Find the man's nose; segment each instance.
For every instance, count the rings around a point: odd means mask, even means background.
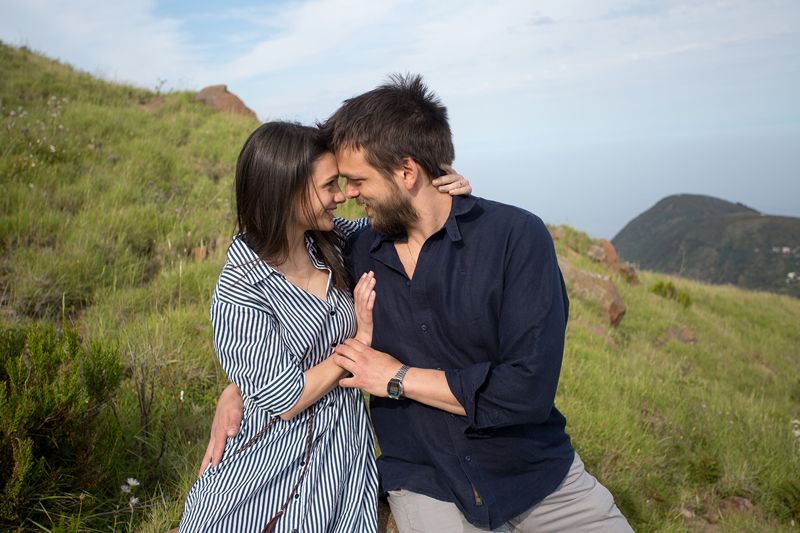
[[[335,194],[334,197],[334,202],[338,204],[344,203],[347,199],[347,198],[340,188]]]
[[[346,185],[345,183],[345,188],[344,192],[348,199],[349,198],[354,198],[358,196],[359,194],[358,189],[354,186],[348,183]]]

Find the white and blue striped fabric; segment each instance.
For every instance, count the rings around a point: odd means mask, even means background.
[[[244,416],[239,434],[227,442],[221,465],[207,468],[188,493],[179,532],[259,532],[278,511],[299,478],[305,457],[309,410],[304,411],[289,421],[278,419],[266,434],[239,454],[233,453],[269,423],[270,419],[292,408],[303,391],[304,371],[326,359],[337,344],[354,335],[356,327],[351,294],[333,287],[330,273],[326,301],[289,283],[281,273],[267,265],[238,236],[232,243],[212,299],[211,314],[216,352],[229,379],[240,387],[244,400]],[[377,528],[377,497],[378,483],[371,423],[360,390],[336,388],[317,401],[313,429],[313,444],[308,472],[277,526],[276,532],[374,532]],[[337,230],[349,235],[367,222],[353,222],[336,219]],[[317,268],[328,269],[319,259],[311,237],[305,237],[309,255]]]

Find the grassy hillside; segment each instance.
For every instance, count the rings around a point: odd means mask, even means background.
[[[623,259],[639,264],[643,268],[680,275],[719,284],[728,283],[743,287],[800,297],[800,218],[765,215],[745,206],[706,196],[682,194],[665,198],[627,224],[612,240]]]
[[[25,50],[0,45],[0,183],[0,327],[40,323],[76,322],[84,340],[118,352],[122,367],[121,384],[96,411],[97,441],[81,464],[93,465],[91,479],[81,479],[73,468],[55,493],[42,484],[32,488],[17,522],[0,522],[0,529],[71,531],[164,531],[176,525],[206,442],[214,400],[226,380],[213,355],[208,317],[209,300],[232,230],[232,170],[239,148],[256,123],[245,118],[215,113],[193,101],[191,93],[158,94],[143,89],[106,83]],[[615,279],[629,309],[619,328],[607,328],[597,305],[574,297],[558,402],[569,421],[568,429],[590,470],[613,491],[623,511],[640,531],[793,531],[800,516],[800,440],[793,432],[792,420],[800,418],[800,381],[796,369],[800,360],[800,300],[698,283],[644,272],[638,287]],[[581,255],[590,240],[571,230],[556,246],[578,266],[602,272],[601,268]],[[688,308],[649,291],[657,280],[670,280],[692,298]],[[694,345],[670,339],[669,330],[684,327],[696,332]],[[0,374],[0,406],[6,381],[12,383],[12,373]],[[10,476],[7,457],[0,459],[0,475]],[[745,497],[754,507],[734,503]]]

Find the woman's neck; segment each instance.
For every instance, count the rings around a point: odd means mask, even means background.
[[[273,265],[286,275],[303,275],[315,267],[310,261],[305,243],[305,230],[298,226],[287,229],[288,250],[286,259],[282,263]]]

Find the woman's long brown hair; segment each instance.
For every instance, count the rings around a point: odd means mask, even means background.
[[[272,265],[279,265],[288,258],[289,250],[287,227],[300,213],[295,213],[295,206],[301,206],[302,213],[309,220],[315,220],[308,196],[313,187],[310,183],[315,163],[328,149],[321,139],[316,128],[288,122],[268,122],[256,129],[245,143],[238,157],[235,180],[237,231],[258,256]],[[343,290],[349,288],[349,279],[340,250],[345,246],[342,237],[336,232],[310,230],[321,260],[332,270],[335,287]]]

